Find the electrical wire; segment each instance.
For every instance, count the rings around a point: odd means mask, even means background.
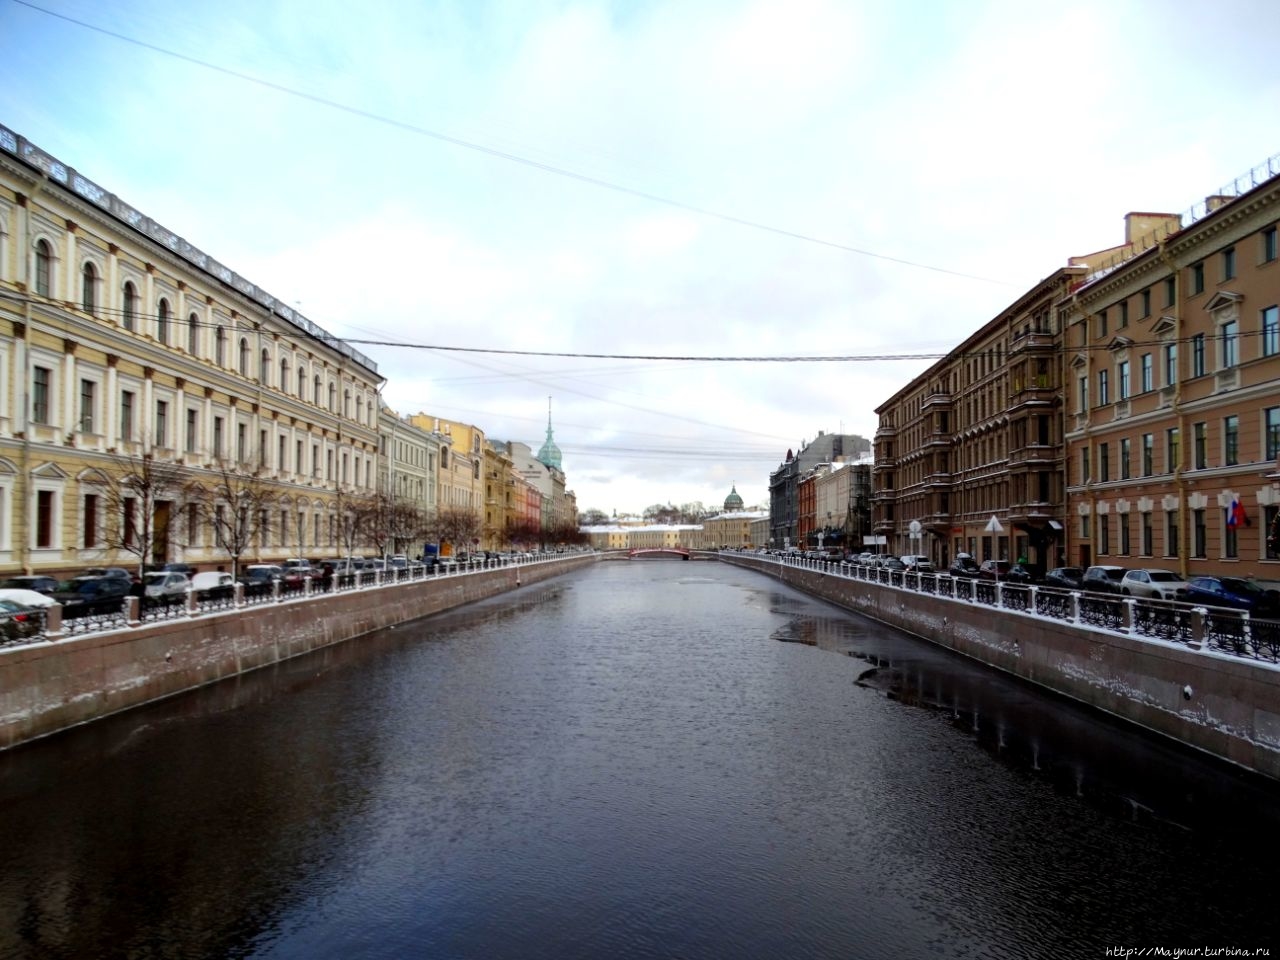
[[[578,182],[735,225],[890,263],[999,286],[1018,287],[1015,282],[982,276],[896,256],[892,256],[726,213],[634,188],[423,127],[258,77],[131,37],[37,5],[26,0],[12,0],[12,2],[42,14],[153,52],[363,119]]]

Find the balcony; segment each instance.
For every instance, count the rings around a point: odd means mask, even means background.
[[[944,487],[949,489],[953,482],[953,476],[950,472],[944,471],[937,471],[924,477],[922,485],[926,488],[935,489]]]
[[[1025,503],[1010,504],[1007,513],[1008,520],[1010,524],[1018,523],[1032,525],[1043,525],[1060,515],[1062,511],[1060,507],[1050,503],[1041,501],[1032,501]]]
[[[1039,375],[1027,379],[1016,378],[1012,381],[1009,397],[1009,407],[1011,412],[1021,408],[1032,406],[1051,406],[1059,396],[1059,392],[1048,375]]]
[[[1010,345],[1009,354],[1010,359],[1021,356],[1037,356],[1041,355],[1050,356],[1056,353],[1055,335],[1047,332],[1034,331],[1020,334],[1014,337]]]
[[[945,410],[949,411],[952,407],[953,399],[950,393],[939,391],[934,391],[923,398],[921,406],[922,412],[934,410]]]
[[[1056,445],[1034,444],[1009,450],[1008,463],[1010,467],[1021,466],[1051,467],[1061,460],[1060,448]]]

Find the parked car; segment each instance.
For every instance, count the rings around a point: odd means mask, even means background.
[[[189,578],[195,575],[198,571],[194,565],[182,562],[168,562],[163,565],[162,570],[166,572],[171,572],[184,574]]]
[[[879,564],[879,568],[891,571],[907,571],[907,566],[899,557],[889,556],[882,558]]]
[[[1012,564],[1007,560],[988,559],[981,562],[978,575],[980,579],[997,581],[1006,579]]]
[[[243,568],[239,580],[244,586],[244,594],[251,595],[270,593],[273,589],[273,581],[278,579],[282,581],[285,579],[285,571],[281,566],[273,564],[250,564]]]
[[[1041,583],[1042,577],[1040,569],[1024,563],[1016,562],[1010,566],[1005,578],[1008,582],[1023,585],[1031,585]]]
[[[112,613],[121,611],[133,585],[130,579],[113,576],[81,576],[60,583],[52,596],[62,605],[64,620],[93,614]]]
[[[1080,567],[1064,567],[1052,568],[1045,574],[1043,584],[1048,586],[1071,590],[1081,590],[1081,581],[1084,571]]]
[[[24,605],[14,600],[0,599],[0,641],[26,640],[37,636],[43,624],[42,618],[37,608]]]
[[[7,578],[0,582],[0,589],[12,589],[29,590],[50,596],[58,587],[59,581],[52,576],[38,575],[21,575]]]
[[[1207,606],[1215,606],[1246,610],[1255,615],[1265,617],[1280,617],[1280,592],[1273,589],[1266,589],[1254,581],[1242,578],[1202,576],[1192,578],[1187,585],[1185,599],[1189,602]]]
[[[949,566],[948,571],[951,576],[963,578],[977,578],[979,574],[979,565],[968,553],[959,553],[953,560]]]
[[[233,597],[235,581],[231,574],[224,571],[208,571],[195,574],[191,579],[191,585],[199,600],[223,599]]]
[[[23,607],[40,608],[54,605],[57,601],[50,595],[29,589],[19,588],[8,588],[0,587],[0,599],[17,603]]]
[[[1100,593],[1119,594],[1121,581],[1127,569],[1121,566],[1105,565],[1095,565],[1087,568],[1081,579],[1081,589]]]
[[[899,558],[907,569],[913,572],[922,573],[931,573],[935,572],[935,568],[932,562],[928,557],[920,555],[904,555]]]
[[[185,602],[188,588],[192,583],[185,573],[171,572],[152,572],[144,575],[143,584],[143,601],[150,605],[165,605]]]
[[[100,577],[119,578],[131,581],[134,579],[134,574],[122,567],[91,567],[84,572],[81,576],[90,577]]]
[[[1187,589],[1187,582],[1174,572],[1161,569],[1132,569],[1125,572],[1120,582],[1120,591],[1122,595],[1167,600],[1185,600]]]

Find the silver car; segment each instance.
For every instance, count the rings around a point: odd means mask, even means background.
[[[144,587],[143,598],[148,604],[161,605],[184,602],[190,581],[184,573],[158,571],[146,573],[143,580]]]
[[[1120,591],[1122,595],[1153,599],[1172,600],[1185,600],[1188,583],[1175,572],[1161,569],[1132,569],[1125,572],[1120,582]]]

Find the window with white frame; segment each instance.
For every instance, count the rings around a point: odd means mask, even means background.
[[[97,384],[93,379],[81,378],[80,384],[78,427],[80,432],[87,434],[94,434],[97,420]]]
[[[1261,344],[1263,356],[1272,356],[1280,354],[1280,306],[1274,305],[1261,310]]]
[[[31,418],[34,423],[46,425],[50,423],[52,414],[51,405],[53,394],[53,373],[51,368],[37,365],[32,368]]]
[[[1233,320],[1221,324],[1219,331],[1219,369],[1228,369],[1237,366],[1239,361],[1238,322]]]
[[[53,288],[53,257],[52,248],[48,241],[41,238],[36,241],[34,254],[35,266],[35,285],[36,293],[44,297],[49,297]]]

